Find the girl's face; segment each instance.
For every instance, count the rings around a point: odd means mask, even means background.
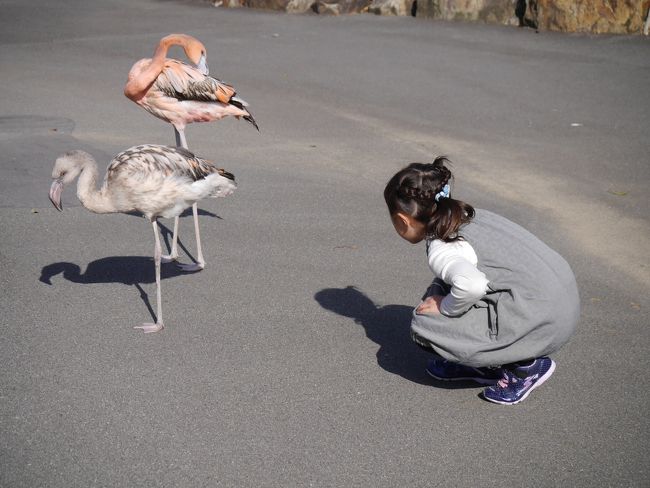
[[[398,212],[398,213],[391,215],[391,220],[396,231],[401,237],[411,243],[415,244],[420,242],[426,237],[426,225],[405,214]]]

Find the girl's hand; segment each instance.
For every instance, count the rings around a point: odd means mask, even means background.
[[[435,315],[440,314],[440,304],[444,297],[439,295],[434,295],[426,298],[416,309],[416,314],[428,314]]]

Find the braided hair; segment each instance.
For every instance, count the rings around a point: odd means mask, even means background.
[[[458,232],[459,228],[474,217],[475,211],[472,206],[464,202],[449,197],[444,194],[445,187],[453,178],[452,174],[445,164],[450,162],[445,156],[437,157],[431,164],[415,163],[411,164],[394,175],[388,183],[384,192],[384,197],[391,215],[403,213],[426,225],[427,238],[442,240],[446,242],[451,242],[459,239]]]

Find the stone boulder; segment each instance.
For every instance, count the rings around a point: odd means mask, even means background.
[[[310,10],[314,10],[314,5],[316,2],[316,0],[290,0],[287,5],[285,10],[288,13],[296,14],[309,12]]]
[[[243,0],[212,0],[212,2],[213,6],[217,7],[232,8],[238,8],[243,6]]]
[[[291,13],[304,13],[310,11],[325,15],[332,15],[347,14],[361,12],[366,12],[372,0],[285,0],[216,0],[223,2],[223,6],[244,6],[244,7],[283,11]],[[226,2],[235,4],[233,5],[226,5]]]
[[[540,29],[568,32],[605,33],[615,33],[619,34],[638,33],[642,32],[644,24],[650,5],[650,0],[538,0],[538,20]]]
[[[499,23],[506,24],[516,22],[515,11],[517,0],[418,0],[417,5],[417,17],[424,17],[448,20],[481,21],[492,23]]]
[[[286,11],[286,8],[290,0],[242,0],[242,6],[251,8],[255,8],[271,10],[275,10]]]
[[[312,8],[314,12],[320,15],[339,15],[341,12],[339,4],[336,2],[331,3],[323,1],[318,1],[314,3]]]
[[[336,0],[335,2],[338,6],[339,13],[344,14],[356,13],[360,13],[367,12],[372,0]]]
[[[368,8],[368,12],[380,15],[407,16],[412,15],[415,0],[373,0]]]

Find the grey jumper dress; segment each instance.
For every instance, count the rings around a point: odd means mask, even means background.
[[[489,281],[487,294],[463,314],[455,317],[414,313],[411,326],[412,337],[421,346],[431,349],[444,359],[476,367],[501,365],[551,354],[567,342],[575,329],[580,313],[579,296],[574,274],[564,259],[524,228],[500,216],[485,210],[477,210],[474,219],[460,229],[459,233],[474,249],[478,258],[478,269],[484,273]],[[447,294],[450,286],[436,278],[425,296]]]

